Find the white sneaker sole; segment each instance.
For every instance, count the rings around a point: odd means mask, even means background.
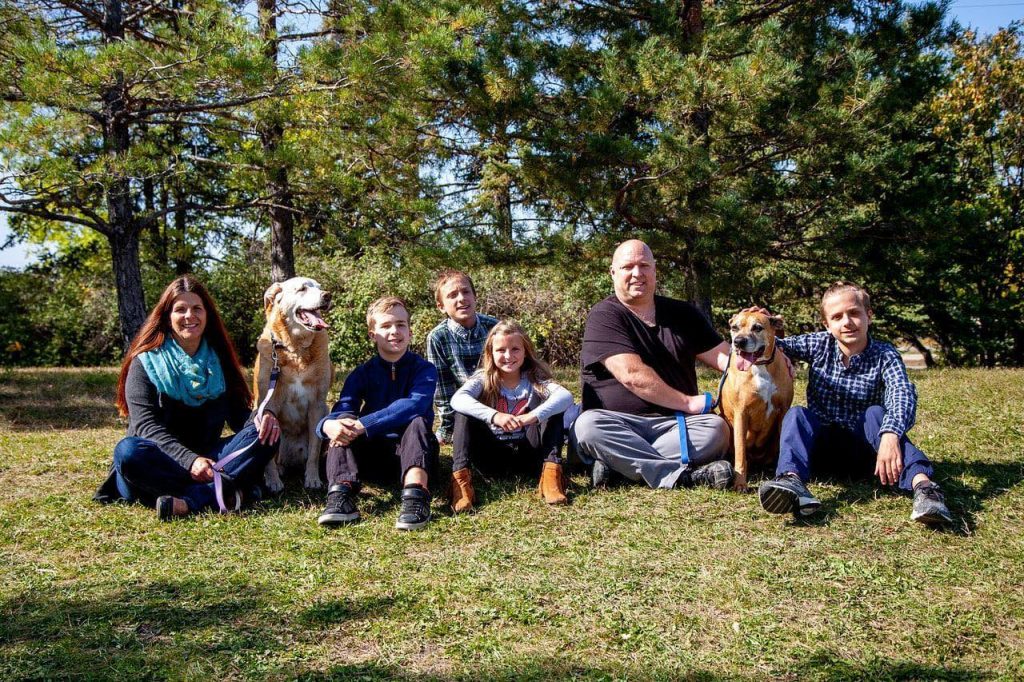
[[[346,514],[340,513],[322,514],[318,519],[318,524],[322,526],[328,526],[341,525],[354,522],[360,520],[360,515],[358,511],[353,513]]]
[[[430,515],[426,519],[421,522],[415,523],[397,521],[394,527],[399,530],[411,531],[412,530],[418,530],[424,528],[430,520]]]

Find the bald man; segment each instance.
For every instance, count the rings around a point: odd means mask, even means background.
[[[610,470],[654,488],[690,487],[700,485],[722,489],[732,485],[733,467],[725,458],[730,448],[730,428],[720,416],[708,413],[708,399],[697,391],[695,359],[722,371],[727,367],[729,347],[696,307],[686,302],[655,295],[657,281],[654,255],[643,241],[629,239],[614,251],[610,271],[615,293],[592,307],[586,324],[581,357],[583,389],[582,412],[573,427],[574,445],[583,460],[593,464],[592,479],[596,488],[605,484]],[[685,427],[685,438],[681,438],[680,419]]]

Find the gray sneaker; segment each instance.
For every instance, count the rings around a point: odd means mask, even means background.
[[[400,512],[394,528],[401,530],[416,530],[424,528],[431,517],[430,507],[431,501],[430,493],[420,486],[412,485],[403,488],[401,495],[401,503]]]
[[[595,489],[602,489],[607,487],[610,478],[611,470],[605,463],[598,459],[595,459],[591,471],[591,486]]]
[[[810,492],[796,474],[787,473],[765,482],[760,485],[758,492],[761,505],[767,512],[779,514],[791,513],[802,516],[808,516],[816,512],[820,507],[820,503]]]
[[[915,486],[913,493],[913,503],[911,519],[928,525],[940,525],[952,523],[952,517],[944,501],[944,496],[939,485],[932,482],[926,482]]]
[[[731,486],[734,476],[733,466],[726,460],[717,460],[693,469],[686,470],[681,478],[684,487],[702,486],[717,489],[725,489]]]
[[[328,491],[326,507],[318,519],[319,526],[335,526],[358,521],[361,517],[354,500],[355,495],[349,483],[331,485]]]

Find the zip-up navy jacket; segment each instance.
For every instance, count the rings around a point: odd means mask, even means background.
[[[422,416],[431,426],[434,418],[432,403],[439,375],[434,366],[415,353],[408,351],[396,363],[389,362],[377,355],[356,368],[346,379],[337,402],[333,407],[330,414],[317,424],[317,434],[322,438],[326,438],[322,428],[326,420],[356,416],[365,428],[367,437],[396,437],[415,417]]]

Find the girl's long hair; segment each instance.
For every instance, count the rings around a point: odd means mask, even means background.
[[[496,337],[518,335],[522,341],[524,349],[524,357],[520,372],[527,377],[535,393],[542,397],[546,396],[545,382],[552,378],[550,367],[539,358],[533,345],[522,326],[514,320],[501,321],[491,330],[486,339],[482,355],[483,390],[481,396],[481,402],[492,407],[497,403],[501,387],[500,371],[493,360],[493,349]]]
[[[184,275],[173,280],[162,293],[156,305],[151,311],[132,342],[125,356],[120,372],[115,403],[121,416],[128,416],[128,408],[125,395],[125,388],[128,371],[133,360],[140,354],[161,347],[170,331],[170,314],[175,297],[183,293],[193,293],[200,298],[206,310],[206,324],[203,337],[218,356],[224,373],[226,388],[230,398],[241,402],[247,407],[251,407],[252,395],[236,351],[216,306],[205,287],[193,275]]]

